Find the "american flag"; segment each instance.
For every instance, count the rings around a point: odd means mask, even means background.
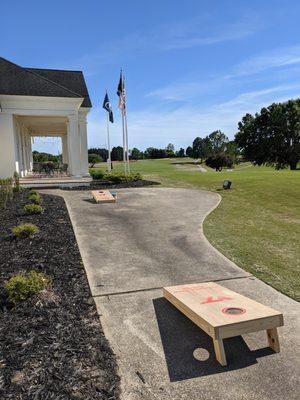
[[[119,97],[119,101],[118,108],[123,111],[124,111],[126,107],[125,96],[125,91],[124,76],[122,70],[121,70],[120,74],[120,78],[117,90],[117,94]]]

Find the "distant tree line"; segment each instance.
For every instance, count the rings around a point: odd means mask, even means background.
[[[291,170],[295,170],[300,160],[300,98],[282,103],[274,103],[267,107],[262,108],[256,115],[246,114],[238,124],[238,131],[235,136],[234,140],[229,140],[227,136],[220,130],[215,131],[203,138],[199,137],[195,138],[192,144],[185,149],[181,148],[176,152],[174,145],[170,143],[164,148],[148,147],[144,152],[134,147],[130,152],[130,158],[134,160],[181,157],[190,157],[199,160],[200,163],[204,162],[208,166],[214,168],[219,171],[224,167],[231,167],[236,163],[242,160],[249,161],[257,165],[272,165],[277,169],[281,169],[289,166]],[[123,161],[123,149],[120,145],[112,148],[112,161]],[[98,154],[103,161],[107,161],[108,153],[106,149],[98,148],[89,149],[89,154]]]
[[[41,162],[39,163],[46,162],[50,162],[48,161],[54,162],[56,163],[61,161],[61,155],[53,155],[49,153],[43,152],[34,151],[32,152],[33,158],[33,162]]]
[[[185,157],[185,151],[182,147],[176,152],[174,145],[170,143],[165,149],[150,147],[143,151],[135,147],[129,151],[130,155],[130,159],[134,160],[147,159],[170,158],[181,157]],[[123,146],[112,147],[111,155],[112,161],[123,161]],[[102,160],[106,162],[108,157],[108,153],[107,149],[103,148],[90,148],[88,151],[89,155],[96,154],[101,157]]]

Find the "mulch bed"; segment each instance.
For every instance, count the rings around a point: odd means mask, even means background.
[[[0,241],[0,325],[0,399],[24,400],[103,399],[119,399],[119,379],[117,372],[116,360],[103,333],[90,290],[68,213],[63,199],[57,196],[43,195],[45,211],[42,215],[27,216],[23,214],[23,207],[26,202],[27,192],[17,196],[5,211],[0,210],[0,237],[10,233],[11,227],[21,223],[30,222],[36,224],[40,229],[40,233],[34,238],[15,241]],[[52,290],[45,291],[11,309],[5,300],[3,283],[16,273],[24,273],[33,269],[46,273],[52,280]]]
[[[142,180],[127,182],[115,183],[103,180],[93,180],[90,185],[89,189],[93,190],[94,189],[108,189],[129,188],[136,188],[149,186],[160,185],[160,182],[146,180]],[[62,190],[87,190],[87,186],[83,187],[79,187],[69,188],[66,187]]]

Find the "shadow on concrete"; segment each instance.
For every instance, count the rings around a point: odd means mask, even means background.
[[[257,358],[272,354],[273,350],[268,347],[253,351],[251,351],[241,336],[224,340],[224,345],[226,353],[228,366],[223,367],[216,361],[215,356],[212,339],[203,331],[181,313],[164,298],[155,298],[153,302],[168,369],[169,377],[171,382],[179,381],[244,368],[257,363]],[[200,361],[194,358],[193,354],[195,350],[200,348],[205,349],[204,352],[209,355],[208,359],[204,361]]]

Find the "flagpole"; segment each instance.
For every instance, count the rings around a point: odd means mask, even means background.
[[[127,113],[125,108],[124,117],[125,132],[126,148],[126,160],[128,173],[130,174],[129,154],[128,141],[128,132],[127,117]]]
[[[122,123],[123,141],[123,154],[124,172],[126,176],[127,174],[127,167],[126,150],[126,138],[125,127],[124,110],[121,110],[122,118]]]
[[[124,97],[124,119],[125,137],[126,155],[127,173],[130,173],[129,158],[128,140],[128,136],[127,117],[127,107],[126,100],[125,81],[125,77],[123,74],[123,79]]]
[[[107,113],[107,139],[108,155],[108,160],[107,158],[108,164],[108,172],[111,172],[111,153],[110,140],[109,123],[109,113]]]

